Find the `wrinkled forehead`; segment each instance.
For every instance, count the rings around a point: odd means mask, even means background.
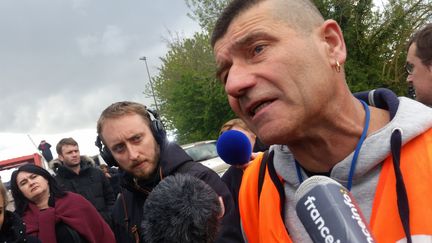
[[[255,36],[259,33],[264,33],[268,31],[272,28],[277,25],[278,21],[272,16],[271,11],[271,6],[265,2],[254,5],[254,6],[242,12],[233,19],[227,29],[224,35],[215,42],[214,48],[214,52],[217,60],[219,55],[227,54],[237,48],[241,47],[249,41]]]

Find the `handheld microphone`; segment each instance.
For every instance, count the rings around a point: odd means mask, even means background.
[[[348,190],[340,184],[329,177],[321,176],[312,176],[306,180],[300,185],[295,194],[296,210],[297,214],[313,242],[348,242],[352,243],[375,242],[370,230],[355,200]]]
[[[221,159],[228,164],[233,165],[242,165],[248,163],[250,160],[252,151],[252,147],[250,142],[247,136],[243,133],[239,131],[235,130],[228,130],[221,134],[221,135],[217,141],[217,152]]]

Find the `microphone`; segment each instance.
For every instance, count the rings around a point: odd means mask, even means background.
[[[244,165],[250,161],[252,151],[252,147],[250,142],[247,136],[243,133],[239,131],[235,130],[230,130],[223,132],[217,141],[217,152],[221,159],[228,164],[233,165]]]
[[[223,204],[220,200],[218,195],[208,184],[201,180],[188,174],[179,173],[165,178],[151,191],[144,204],[143,209],[144,214],[141,223],[143,242],[151,243],[164,242],[214,242],[218,234],[224,210]]]
[[[348,242],[352,243],[375,242],[370,230],[354,198],[347,189],[333,179],[323,176],[312,176],[306,180],[300,185],[295,194],[296,212],[309,235],[314,242]]]

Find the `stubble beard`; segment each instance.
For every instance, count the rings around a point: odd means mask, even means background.
[[[153,178],[154,178],[155,174],[157,174],[158,170],[158,169],[160,166],[160,161],[159,163],[160,155],[160,150],[159,146],[156,146],[154,156],[151,165],[148,165],[152,167],[152,168],[147,167],[143,168],[138,171],[131,171],[131,173],[133,176],[135,178],[139,180],[147,180]],[[140,161],[140,163],[151,163],[148,161]],[[150,170],[150,171],[148,170],[149,168]]]

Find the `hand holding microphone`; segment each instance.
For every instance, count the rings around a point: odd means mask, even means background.
[[[313,176],[304,181],[297,190],[295,195],[296,209],[297,214],[313,242],[348,242],[352,243],[375,242],[367,223],[364,218],[356,202],[348,190],[337,182],[328,177],[322,176]]]
[[[252,147],[248,137],[243,133],[239,131],[235,130],[229,130],[222,133],[217,142],[217,152],[221,159],[225,161],[226,163],[234,166],[238,166],[242,167],[247,165],[251,160],[252,151]]]

